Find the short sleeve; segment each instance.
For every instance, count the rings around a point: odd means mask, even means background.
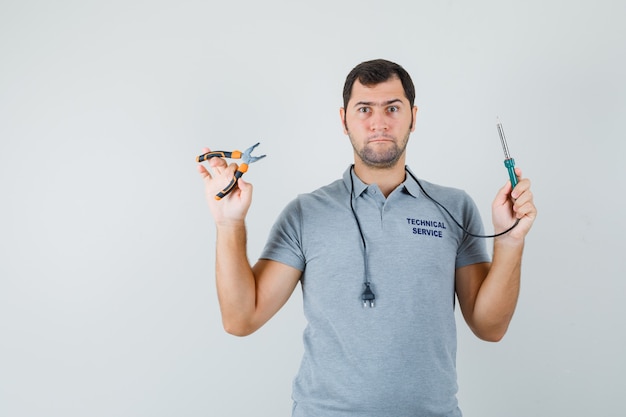
[[[305,259],[301,245],[302,227],[302,215],[299,200],[295,199],[286,206],[280,214],[273,226],[271,230],[264,248],[259,259],[266,259],[276,261],[293,267],[301,271],[305,269]]]
[[[458,268],[477,263],[490,262],[491,258],[487,250],[486,239],[474,237],[466,233],[457,252],[456,264],[454,268]],[[484,228],[480,214],[476,205],[469,195],[465,194],[463,205],[463,223],[466,228],[474,234],[480,235],[484,235]]]

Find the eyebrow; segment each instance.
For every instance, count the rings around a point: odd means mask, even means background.
[[[370,106],[375,106],[382,107],[387,106],[391,104],[398,103],[402,103],[402,99],[396,98],[383,102],[376,102],[364,101],[360,101],[354,104],[353,108],[359,106],[363,105]]]

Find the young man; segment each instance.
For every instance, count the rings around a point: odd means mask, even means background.
[[[247,260],[244,220],[251,201],[252,185],[240,179],[237,190],[218,202],[213,197],[230,181],[237,166],[214,157],[210,163],[213,175],[200,165],[210,210],[217,225],[216,281],[223,322],[226,332],[243,336],[254,332],[272,317],[288,299],[299,281],[302,285],[304,310],[308,323],[304,336],[304,357],[293,386],[294,416],[346,417],[351,416],[461,416],[456,399],[456,334],[454,313],[455,293],[466,322],[479,338],[496,342],[504,336],[518,300],[523,243],[536,215],[529,180],[520,178],[513,191],[509,181],[497,194],[491,209],[495,233],[503,232],[519,219],[517,227],[494,239],[493,260],[489,259],[484,239],[473,237],[454,224],[451,214],[472,234],[482,234],[483,227],[476,206],[465,192],[418,180],[405,165],[407,143],[415,123],[414,87],[409,75],[401,66],[383,59],[359,63],[348,76],[344,88],[344,107],[340,109],[341,123],[354,148],[354,164],[345,171],[343,178],[308,194],[300,195],[286,207],[273,228],[261,258],[252,267]],[[450,214],[433,201],[438,201]]]

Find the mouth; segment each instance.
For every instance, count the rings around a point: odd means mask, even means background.
[[[385,136],[378,136],[368,139],[368,143],[378,143],[391,142],[395,142],[395,139],[391,137]]]

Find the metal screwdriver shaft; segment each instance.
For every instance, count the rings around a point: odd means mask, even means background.
[[[504,164],[508,171],[508,172],[512,187],[513,189],[517,184],[517,178],[514,170],[515,166],[515,160],[510,156],[508,147],[502,125],[498,118],[497,127],[503,149],[505,157]]]

